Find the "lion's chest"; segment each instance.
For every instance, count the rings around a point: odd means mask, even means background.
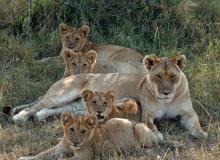
[[[155,109],[151,110],[153,109],[149,109],[151,113],[152,116],[153,114],[153,117],[151,118],[155,119],[155,118],[159,119],[170,118],[174,118],[179,115],[180,111],[176,105],[164,104],[159,104],[155,107],[156,106],[152,107]]]

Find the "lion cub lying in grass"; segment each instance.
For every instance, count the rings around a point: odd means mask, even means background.
[[[130,121],[126,119],[118,118],[113,118],[101,125],[97,125],[98,121],[97,117],[92,115],[72,115],[67,112],[63,112],[61,118],[61,123],[63,128],[64,134],[62,139],[59,144],[54,147],[35,156],[31,157],[22,157],[18,160],[50,160],[54,160],[64,158],[74,153],[74,157],[69,159],[77,159],[88,160],[94,158],[94,154],[101,154],[108,155],[114,153],[118,153],[131,151],[140,147],[152,147],[157,145],[157,138],[149,128],[143,123],[139,123]]]
[[[114,90],[110,90],[106,92],[98,92],[94,91],[94,92],[88,89],[85,89],[81,94],[83,102],[84,105],[87,112],[92,115],[97,116],[98,119],[105,122],[111,118],[116,117],[124,118],[135,121],[140,122],[141,112],[140,106],[135,99],[129,98],[124,98],[116,100],[116,94]]]
[[[142,74],[142,75],[146,72],[142,63],[138,62],[134,62],[128,61],[130,62],[110,61],[101,61],[97,60],[97,52],[91,50],[85,53],[79,52],[75,52],[68,49],[66,49],[63,53],[64,60],[65,66],[65,70],[64,77],[66,77],[77,74],[97,73],[129,73]]]
[[[86,25],[84,25],[80,27],[71,27],[63,23],[62,22],[59,26],[59,28],[63,47],[61,53],[62,56],[64,50],[66,49],[70,49],[76,52],[88,52],[89,50],[93,50],[97,52],[97,59],[106,61],[110,60],[129,61],[137,61],[141,62],[143,58],[143,55],[142,55],[138,52],[132,49],[114,45],[100,44],[94,43],[89,41],[88,38],[90,31],[90,27]]]

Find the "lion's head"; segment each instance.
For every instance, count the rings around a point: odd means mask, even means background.
[[[62,22],[59,26],[60,33],[62,41],[63,46],[66,48],[73,49],[71,50],[76,51],[78,52],[82,50],[87,41],[87,37],[89,36],[90,29],[87,25],[83,25],[80,27],[79,28],[75,27],[71,27],[63,23]]]
[[[71,113],[65,112],[61,114],[61,122],[64,132],[64,137],[67,142],[70,146],[72,148],[76,149],[85,145],[89,142],[90,142],[94,134],[95,127],[97,123],[97,119],[96,116],[88,115],[72,115]]]
[[[171,102],[174,96],[174,94],[178,86],[180,85],[181,81],[181,76],[183,73],[182,71],[185,66],[186,61],[186,57],[183,55],[179,55],[172,58],[165,57],[161,58],[159,58],[155,55],[151,54],[153,55],[147,55],[143,60],[143,62],[149,74],[148,73],[149,78],[148,78],[150,90],[152,91],[157,100],[164,102]]]
[[[114,106],[113,104],[115,100],[116,95],[114,91],[112,90],[111,90],[107,92],[94,92],[88,89],[82,91],[81,95],[85,104],[87,110],[89,114],[97,116],[98,119],[102,120],[109,117],[109,115],[112,111]]]
[[[66,65],[66,67],[69,73],[74,74],[84,74],[91,73],[92,69],[95,64],[97,53],[95,51],[91,50],[86,53],[76,52],[72,51],[68,49],[64,50],[64,61]]]

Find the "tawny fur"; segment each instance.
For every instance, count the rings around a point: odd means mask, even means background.
[[[61,117],[62,126],[63,126],[64,135],[62,139],[58,145],[33,157],[22,157],[18,160],[43,160],[56,159],[68,157],[69,154],[74,153],[74,157],[68,159],[74,159],[87,160],[92,159],[94,153],[100,153],[98,154],[108,155],[116,152],[126,152],[143,147],[153,147],[158,144],[157,138],[149,128],[143,123],[139,123],[130,121],[126,119],[114,118],[108,121],[104,124],[97,126],[97,117],[90,115],[71,115],[70,113],[64,112]]]
[[[97,54],[95,51],[91,50],[85,53],[79,52],[75,52],[71,50],[67,49],[68,50],[65,50],[63,54],[64,54],[65,69],[64,77],[66,77],[77,74],[97,73],[129,73],[140,74],[144,75],[145,71],[143,64],[140,62],[136,62],[128,61],[130,62],[112,61],[97,61]]]
[[[70,49],[77,52],[87,52],[91,50],[93,50],[97,52],[97,60],[105,61],[110,60],[131,61],[137,61],[141,62],[143,58],[143,56],[138,52],[132,49],[114,45],[100,44],[94,43],[89,41],[88,38],[90,31],[90,30],[89,26],[84,25],[80,27],[72,27],[67,25],[63,23],[62,22],[59,26],[60,33],[62,42],[62,49],[61,54],[63,57],[63,51],[66,49]]]
[[[53,84],[42,99],[36,104],[30,108],[24,110],[13,116],[14,123],[23,123],[28,120],[29,117],[33,116],[37,112],[41,111],[43,109],[48,108],[46,109],[57,108],[67,106],[72,103],[76,100],[81,97],[81,92],[86,89],[94,90],[99,91],[115,90],[118,99],[126,97],[132,97],[136,99],[138,98],[138,84],[142,76],[138,74],[128,74],[111,73],[107,74],[81,74],[68,77],[60,80]]]
[[[147,124],[153,131],[157,132],[162,137],[153,123],[154,118],[162,119],[163,118],[172,118],[177,116],[181,116],[181,124],[188,129],[193,136],[198,137],[207,137],[207,133],[203,131],[200,125],[198,117],[192,106],[188,84],[185,74],[182,71],[185,65],[186,57],[182,55],[171,58],[166,57],[158,58],[154,55],[150,55],[145,57],[143,61],[148,73],[141,79],[141,75],[129,74],[94,74],[70,76],[71,77],[56,82],[48,91],[44,98],[38,103],[32,107],[21,112],[13,117],[13,120],[17,123],[26,121],[31,116],[42,109],[47,108],[54,108],[67,105],[80,97],[80,93],[85,89],[100,91],[114,90],[118,96],[118,98],[133,97],[140,100],[142,113],[141,121]],[[139,88],[137,87],[139,82]]]
[[[83,91],[81,95],[83,100],[83,103],[87,112],[92,115],[97,116],[97,118],[101,121],[105,122],[111,118],[117,117],[120,118],[124,118],[135,121],[140,122],[141,113],[140,106],[136,100],[132,98],[124,98],[116,100],[115,101],[116,97],[117,99],[115,91],[111,90],[105,92],[101,92],[93,91],[87,89]]]
[[[159,119],[168,118],[174,118],[177,116],[181,116],[181,124],[190,131],[190,134],[196,137],[207,137],[207,133],[203,131],[200,125],[198,117],[192,106],[192,104],[190,96],[190,92],[188,86],[188,82],[186,77],[182,70],[184,68],[186,59],[185,56],[181,55],[171,58],[166,57],[158,58],[154,55],[151,55],[144,58],[143,62],[148,72],[141,80],[139,85],[141,108],[142,106],[142,114],[141,121],[148,125],[149,128],[157,132],[157,127],[152,123],[155,118]]]

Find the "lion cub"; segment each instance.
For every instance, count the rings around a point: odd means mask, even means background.
[[[85,53],[71,51],[73,50],[66,49],[63,53],[64,60],[65,66],[65,70],[64,77],[67,77],[76,74],[98,73],[139,73],[143,75],[146,72],[142,63],[138,62],[129,62],[109,61],[98,61],[97,58],[97,52],[91,50]]]
[[[62,47],[61,55],[63,55],[63,51],[67,49],[70,49],[76,52],[88,52],[89,50],[93,50],[97,52],[97,59],[107,61],[111,60],[128,61],[136,61],[141,62],[143,58],[143,56],[138,52],[132,49],[114,45],[100,44],[93,43],[88,40],[88,38],[90,31],[90,27],[86,25],[84,25],[80,27],[72,27],[67,25],[63,23],[62,22],[59,26],[59,27],[62,43],[63,49]]]
[[[71,113],[65,112],[61,114],[61,123],[63,128],[64,134],[62,139],[59,144],[54,147],[35,156],[31,157],[22,157],[18,160],[50,160],[54,160],[64,158],[74,153],[74,157],[69,159],[77,159],[88,160],[92,158],[94,152],[102,154],[110,154],[114,152],[119,152],[123,151],[125,152],[141,147],[152,147],[158,144],[157,138],[149,128],[143,123],[138,123],[130,121],[126,119],[117,118],[113,118],[104,124],[97,126],[98,120],[96,116],[90,115],[71,115]]]
[[[83,91],[82,90],[81,96],[85,107],[87,112],[92,115],[97,116],[97,118],[101,121],[106,121],[111,118],[116,117],[124,118],[135,121],[140,122],[141,113],[140,106],[137,102],[137,101],[131,98],[125,98],[117,100],[115,100],[116,98],[116,94],[114,90],[110,90],[106,92],[100,92],[92,91],[88,89],[87,89]]]

